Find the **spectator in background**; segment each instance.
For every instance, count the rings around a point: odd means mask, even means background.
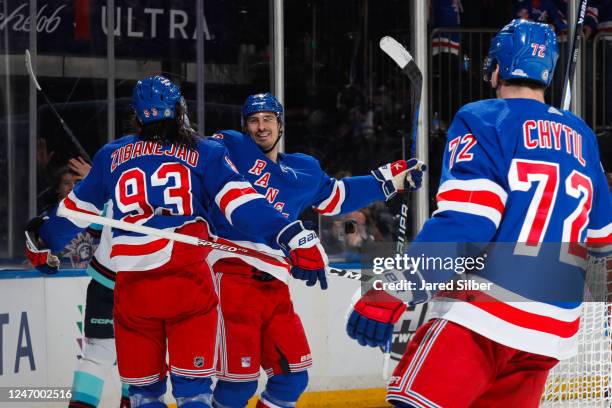
[[[461,28],[460,14],[462,9],[461,0],[432,0],[430,4],[430,30],[438,30],[432,36],[431,48],[432,64],[431,68],[432,76],[432,118],[430,144],[431,169],[435,170],[441,168],[441,157],[440,150],[444,148],[446,128],[456,110],[470,98],[468,70],[469,66],[469,58],[462,53],[461,46],[461,34],[451,31]],[[430,191],[436,191],[439,174],[431,173],[430,178]]]
[[[554,27],[557,33],[558,34],[567,29],[567,23],[565,15],[555,2],[552,0],[513,0],[513,12],[514,16],[523,19],[548,24]]]
[[[460,20],[461,2],[457,0],[432,0],[430,7],[430,30],[439,30],[432,36],[431,51],[432,58],[433,108],[432,117],[438,118],[445,123],[449,123],[452,116],[457,108],[462,105],[462,91],[456,92],[457,86],[463,83],[464,69],[460,46],[460,34],[451,30],[460,29]]]
[[[610,0],[589,0],[587,6],[583,28],[583,37],[588,40],[592,38],[593,33],[597,30],[598,18],[598,7],[604,3],[610,3]],[[562,29],[560,34],[565,35],[567,32],[567,17],[569,14],[567,8],[567,0],[555,0],[555,4],[561,13],[566,24],[566,28]],[[576,2],[580,5],[580,0]],[[560,41],[564,41],[563,37]]]
[[[48,168],[47,171],[52,171],[52,175],[49,182],[50,186],[41,192],[37,198],[37,206],[40,213],[49,207],[54,205],[66,196],[73,189],[75,184],[86,176],[91,167],[83,158],[79,157],[70,159],[67,164],[54,170]]]

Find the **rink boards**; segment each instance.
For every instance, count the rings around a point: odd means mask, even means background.
[[[67,387],[71,385],[73,371],[81,352],[86,289],[90,278],[81,270],[70,270],[51,276],[43,276],[36,272],[24,271],[0,271],[0,387],[19,386],[44,386]],[[379,349],[363,348],[345,335],[345,316],[351,297],[360,283],[333,275],[330,279],[330,288],[326,291],[306,287],[302,282],[292,280],[290,284],[296,310],[300,314],[311,346],[314,364],[310,372],[309,393],[303,396],[304,407],[323,399],[334,405],[332,400],[337,399],[339,404],[346,403],[347,390],[364,389],[350,394],[357,397],[357,402],[366,403],[369,398],[382,402],[384,382],[381,375],[382,355]],[[102,401],[103,406],[115,406],[120,394],[120,387],[115,368],[108,376]],[[65,406],[66,404],[48,404],[34,406]],[[0,402],[0,407],[12,405]],[[374,388],[378,390],[365,391]]]

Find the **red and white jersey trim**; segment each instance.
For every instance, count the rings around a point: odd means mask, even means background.
[[[236,253],[231,253],[214,249],[208,254],[208,263],[213,266],[213,271],[216,262],[223,259],[233,258],[237,258],[261,271],[267,272],[283,282],[287,284],[290,273],[291,266],[288,262],[282,250],[272,248],[264,244],[247,241],[232,241],[219,238],[217,241],[227,241],[233,245],[237,245],[257,251],[262,252],[262,257],[257,257],[257,255],[247,255]]]
[[[432,55],[436,55],[443,52],[450,53],[454,55],[459,55],[460,48],[459,43],[448,38],[444,37],[437,37],[432,40]]]
[[[209,377],[215,374],[215,368],[197,369],[186,369],[180,368],[173,366],[170,367],[170,372],[177,375],[188,377]]]
[[[112,238],[112,246],[110,258],[113,265],[112,269],[116,271],[143,271],[157,268],[168,262],[171,258],[174,241],[166,239],[150,236],[118,236]],[[170,232],[174,232],[175,228],[169,228],[164,230]]]
[[[251,184],[245,181],[241,182],[231,181],[226,184],[217,194],[215,197],[215,201],[230,224],[233,225],[232,220],[232,213],[240,206],[255,199],[265,199],[265,197],[257,192],[252,186]]]
[[[120,379],[122,383],[130,385],[143,386],[152,384],[160,380],[160,376],[159,374],[155,374],[150,376],[138,378],[131,378],[120,376]]]
[[[436,313],[442,318],[457,323],[501,344],[520,350],[552,357],[560,360],[569,358],[577,354],[577,335],[579,327],[581,306],[573,309],[564,309],[537,302],[501,302],[491,298],[480,302],[445,302],[443,308],[449,308],[442,313]],[[481,293],[483,298],[489,296]]]
[[[597,252],[602,252],[606,253],[612,251],[612,222],[606,226],[600,229],[587,229],[587,244],[590,251]]]
[[[344,182],[336,180],[330,196],[315,207],[316,211],[321,214],[330,216],[339,214],[346,197],[346,188]]]
[[[456,179],[444,182],[439,188],[436,199],[437,199],[438,208],[432,215],[438,214],[444,211],[456,211],[481,216],[490,220],[497,228],[501,222],[508,194],[502,187],[488,179],[483,179],[461,180]]]
[[[96,206],[89,202],[79,199],[72,190],[59,204],[59,209],[66,209],[85,213],[95,215],[100,215],[102,212],[102,210],[97,208]],[[71,222],[80,228],[87,228],[90,224],[89,222],[76,220],[68,218]]]

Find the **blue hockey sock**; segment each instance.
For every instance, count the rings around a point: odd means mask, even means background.
[[[233,382],[225,380],[218,380],[215,387],[213,395],[213,407],[218,408],[242,408],[246,406],[249,400],[256,393],[258,382],[256,381],[242,382]]]
[[[166,377],[152,384],[144,386],[138,386],[130,385],[129,388],[130,402],[132,408],[167,408],[163,398],[166,391]]]
[[[265,403],[270,403],[276,406],[284,408],[294,408],[297,401],[306,388],[308,383],[308,374],[306,370],[301,372],[287,374],[275,375],[268,380],[265,391],[262,394],[260,398],[264,405],[269,405]]]
[[[171,374],[172,392],[177,402],[177,408],[203,408],[211,406],[211,396],[212,392],[211,388],[212,382],[211,378],[193,377],[187,377]]]

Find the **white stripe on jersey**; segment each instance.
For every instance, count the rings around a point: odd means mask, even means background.
[[[450,308],[439,317],[452,321],[503,345],[525,351],[555,358],[560,360],[569,358],[577,354],[577,336],[561,337],[550,333],[522,327],[511,323],[467,302],[448,302]],[[542,310],[551,305],[544,305],[540,304],[528,305],[529,301],[521,304],[521,308],[534,310],[544,306]],[[562,312],[560,308],[560,313],[554,318],[563,319],[568,317],[567,312]],[[581,308],[571,310],[579,315]]]
[[[335,180],[333,189],[329,197],[323,201],[315,208],[320,214],[327,215],[336,215],[340,213],[343,202],[344,203],[346,196],[346,188],[343,181]]]
[[[497,228],[500,224],[508,194],[502,187],[490,180],[486,179],[479,179],[463,180],[455,179],[444,182],[439,188],[437,195],[438,209],[431,215],[435,215],[445,211],[456,211],[481,216],[490,220]]]

